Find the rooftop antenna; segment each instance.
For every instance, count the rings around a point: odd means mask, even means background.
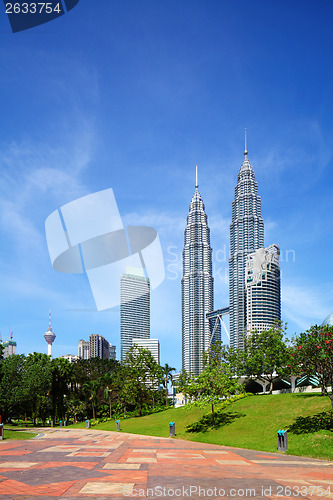
[[[10,338],[11,341],[13,338],[13,334],[9,326]]]
[[[195,188],[198,188],[198,167],[196,164],[196,183]]]
[[[246,156],[248,154],[247,147],[247,136],[246,127],[245,129],[245,148],[244,155]]]

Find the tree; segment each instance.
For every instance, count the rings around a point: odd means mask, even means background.
[[[158,375],[160,371],[156,362],[150,351],[137,346],[133,346],[128,350],[125,358],[123,361],[121,370],[122,380],[121,394],[125,409],[128,404],[135,406],[138,410],[139,416],[141,416],[143,404],[148,403],[151,398],[151,394],[158,382]]]
[[[182,369],[178,376],[176,384],[177,386],[178,391],[184,394],[185,398],[187,397],[191,397],[190,392],[191,382],[191,378],[190,376],[185,369]]]
[[[254,333],[245,339],[244,362],[244,373],[251,378],[254,377],[267,382],[270,386],[270,393],[272,393],[274,380],[285,373],[290,360],[290,356],[285,339],[285,326],[277,323],[268,330],[258,333]]]
[[[102,381],[104,389],[104,398],[108,404],[109,406],[109,417],[111,420],[112,416],[112,402],[114,399],[115,395],[117,395],[116,386],[116,382],[117,382],[116,378],[115,373],[106,373],[103,378]]]
[[[168,382],[172,382],[172,372],[176,370],[175,368],[171,367],[166,363],[162,368],[163,384],[165,388],[166,393],[165,394],[166,402],[166,406],[170,405],[169,404],[168,393]]]
[[[0,407],[2,410],[4,420],[10,419],[16,416],[19,416],[24,413],[25,394],[24,391],[24,378],[23,376],[25,359],[26,359],[24,355],[12,355],[2,361],[2,375],[0,385]]]
[[[59,420],[64,419],[67,410],[66,403],[66,396],[68,395],[70,386],[73,379],[74,370],[73,369],[73,364],[66,359],[62,358],[55,358],[51,360],[51,388],[50,392],[52,407],[53,421],[57,416]]]
[[[225,353],[224,346],[219,342],[215,342],[208,351],[203,353],[203,363],[204,369],[194,381],[192,391],[195,390],[197,394],[197,399],[211,404],[212,420],[214,426],[214,405],[220,402],[224,398],[229,397],[237,392],[241,392],[242,388],[237,379],[234,375],[229,365],[224,359]]]
[[[100,388],[101,384],[101,380],[100,379],[97,379],[93,380],[88,380],[82,385],[82,389],[87,396],[92,406],[93,420],[95,420],[96,413],[95,410],[98,403],[98,392]]]
[[[295,350],[293,354],[295,361],[301,368],[303,372],[309,375],[317,375],[322,386],[323,392],[330,398],[333,408],[333,327],[327,325],[323,327],[315,325],[305,332],[299,335],[294,338],[294,346]],[[331,392],[328,390],[331,385]]]
[[[50,402],[50,395],[52,380],[52,367],[50,357],[44,354],[34,352],[34,353],[28,355],[24,363],[23,378],[24,389],[27,411],[37,424],[39,417],[45,422],[46,418],[50,413],[51,409]]]

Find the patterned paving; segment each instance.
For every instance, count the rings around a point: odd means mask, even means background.
[[[31,499],[43,500],[64,498],[74,500],[85,498],[102,499],[145,498],[153,499],[162,498],[222,499],[226,497],[238,499],[243,498],[271,499],[301,498],[306,499],[333,498],[333,462],[310,459],[176,440],[94,430],[43,429],[43,433],[39,438],[27,441],[0,441],[0,500]]]

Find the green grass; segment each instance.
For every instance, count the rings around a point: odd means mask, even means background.
[[[13,430],[13,429],[6,427],[4,427],[4,440],[10,439],[17,440],[23,440],[30,439],[36,436],[37,435],[36,433],[23,431],[17,429]]]
[[[282,394],[280,395],[258,395],[240,400],[227,407],[224,412],[238,416],[232,422],[220,428],[198,433],[187,433],[185,429],[187,425],[196,421],[205,413],[209,412],[208,406],[205,410],[195,407],[189,409],[182,407],[169,409],[163,412],[139,418],[121,419],[121,431],[126,432],[164,437],[168,437],[170,420],[176,422],[176,438],[208,443],[272,452],[277,452],[277,430],[286,429],[299,416],[311,415],[332,409],[330,400],[317,394]],[[319,431],[318,433],[297,435],[288,433],[288,454],[333,460],[333,432],[327,431]],[[116,431],[116,424],[114,420],[93,426],[94,429]],[[85,427],[85,423],[77,426]]]

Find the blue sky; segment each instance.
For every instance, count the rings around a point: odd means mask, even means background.
[[[306,1],[222,0],[81,0],[71,12],[43,26],[13,34],[3,9],[0,14],[0,89],[1,93],[0,182],[0,330],[5,341],[9,338],[8,326],[13,330],[18,353],[48,352],[43,335],[48,325],[48,309],[52,309],[52,323],[56,336],[52,354],[77,353],[77,340],[99,332],[120,349],[119,309],[97,312],[87,279],[82,275],[61,274],[52,269],[46,244],[44,224],[49,214],[66,203],[102,189],[113,188],[124,224],[153,226],[158,230],[164,255],[166,275],[164,282],[151,293],[151,337],[161,340],[161,360],[181,369],[181,311],[180,288],[183,233],[195,182],[195,163],[199,165],[199,190],[206,205],[215,264],[215,308],[228,305],[227,282],[231,204],[244,149],[244,127],[248,132],[248,155],[258,180],[265,226],[265,245],[279,243],[282,254],[282,317],[288,324],[289,337],[323,320],[333,309],[332,254],[333,232],[333,134],[332,117],[333,68],[331,63],[333,44],[331,25],[333,6],[331,0]]]

